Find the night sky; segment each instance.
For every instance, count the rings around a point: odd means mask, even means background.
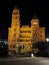
[[[33,17],[33,16],[35,13],[38,18],[40,22],[40,26],[45,27],[46,27],[46,37],[49,37],[49,7],[42,6],[42,2],[40,6],[40,2],[39,4],[36,2],[32,2],[32,0],[26,1],[28,0],[0,0],[0,38],[7,39],[8,33],[8,27],[12,26],[11,25],[11,19],[12,11],[15,5],[18,6],[19,10],[20,10],[21,24],[22,25],[26,25],[24,24],[29,25],[30,25],[30,22]],[[44,5],[44,4],[43,3],[43,5]]]

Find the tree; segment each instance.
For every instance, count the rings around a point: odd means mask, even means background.
[[[44,42],[38,42],[38,49],[41,50],[46,50],[47,48],[47,44]]]
[[[38,53],[38,56],[48,56],[47,47],[47,46],[46,42],[37,42],[39,43],[35,43],[37,44],[38,51],[37,55]]]
[[[1,42],[0,45],[0,56],[3,56],[1,57],[6,56],[8,55],[8,45],[3,42]]]

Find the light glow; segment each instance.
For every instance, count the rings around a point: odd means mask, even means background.
[[[33,57],[33,53],[32,52],[31,57]]]
[[[46,41],[49,42],[49,38],[47,38]]]

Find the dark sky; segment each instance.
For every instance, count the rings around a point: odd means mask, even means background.
[[[33,1],[32,3],[32,0],[26,1],[28,0],[0,0],[0,38],[7,38],[8,31],[8,27],[10,27],[11,23],[11,19],[12,11],[15,5],[17,5],[19,7],[21,19],[21,24],[24,25],[24,24],[29,25],[31,20],[32,19],[34,14],[36,14],[40,22],[40,26],[46,27],[46,37],[49,37],[49,7],[45,6],[46,5],[42,3],[40,4],[39,2],[39,4],[35,1],[36,2]],[[44,6],[43,7],[43,5],[44,5]]]

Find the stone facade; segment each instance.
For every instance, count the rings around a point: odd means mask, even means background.
[[[11,27],[8,28],[8,47],[10,51],[15,51],[17,54],[18,52],[19,47],[21,47],[21,53],[30,52],[32,52],[33,48],[33,43],[39,42],[43,41],[41,42],[45,42],[45,27],[41,27],[39,26],[39,22],[38,18],[34,17],[31,21],[31,27],[28,26],[30,25],[22,25],[24,26],[20,27],[20,14],[19,9],[15,7],[12,14],[12,20]]]

